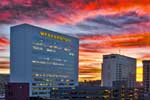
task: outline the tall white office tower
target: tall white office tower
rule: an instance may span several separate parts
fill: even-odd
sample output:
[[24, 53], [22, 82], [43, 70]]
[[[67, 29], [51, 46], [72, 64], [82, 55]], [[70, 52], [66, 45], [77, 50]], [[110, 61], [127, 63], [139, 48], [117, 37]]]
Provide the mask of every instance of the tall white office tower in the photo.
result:
[[136, 84], [136, 59], [129, 57], [117, 54], [111, 54], [109, 55], [105, 55], [103, 56], [102, 73], [102, 86], [110, 87], [117, 86], [117, 83], [119, 83], [118, 86], [120, 83], [127, 84], [125, 85], [129, 88], [134, 88]]

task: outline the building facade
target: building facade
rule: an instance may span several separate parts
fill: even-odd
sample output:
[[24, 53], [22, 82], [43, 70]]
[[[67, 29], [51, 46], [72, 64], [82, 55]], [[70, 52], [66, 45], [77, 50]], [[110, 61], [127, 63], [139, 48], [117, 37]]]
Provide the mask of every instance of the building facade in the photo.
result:
[[9, 75], [7, 74], [0, 74], [0, 98], [5, 97], [5, 85], [8, 83], [9, 79]]
[[30, 91], [30, 96], [35, 97], [35, 96], [48, 97], [50, 94], [50, 90], [51, 88], [64, 87], [73, 87], [78, 85], [78, 59], [79, 39], [66, 35], [51, 31], [41, 28], [27, 24], [22, 24], [12, 27], [11, 28], [11, 42], [10, 59], [11, 63], [10, 80], [11, 83], [29, 83]]
[[102, 86], [113, 87], [113, 85], [119, 84], [118, 83], [119, 81], [123, 82], [123, 85], [125, 85], [129, 88], [132, 88], [136, 86], [136, 59], [129, 57], [117, 54], [111, 54], [109, 55], [105, 55], [103, 56], [102, 73]]
[[112, 95], [111, 88], [106, 87], [94, 86], [78, 86], [80, 87], [72, 88], [59, 88], [55, 90], [52, 90], [51, 93], [52, 98], [58, 99], [73, 100], [113, 100], [111, 99]]
[[150, 60], [144, 60], [143, 63], [143, 85], [145, 89], [145, 92], [150, 92]]
[[56, 99], [53, 100], [59, 99], [70, 100], [143, 100], [143, 97], [141, 97], [139, 89], [134, 90], [136, 89], [119, 88], [112, 88], [108, 87], [92, 86], [78, 86], [80, 87], [73, 88], [69, 89], [71, 88], [62, 88], [56, 89], [51, 91], [51, 97]]

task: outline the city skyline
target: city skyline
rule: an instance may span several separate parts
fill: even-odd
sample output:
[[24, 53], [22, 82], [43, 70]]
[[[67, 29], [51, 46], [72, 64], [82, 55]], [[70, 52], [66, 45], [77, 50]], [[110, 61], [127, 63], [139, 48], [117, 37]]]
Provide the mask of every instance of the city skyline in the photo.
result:
[[75, 2], [72, 0], [64, 1], [66, 0], [53, 0], [49, 1], [37, 0], [3, 0], [0, 4], [0, 9], [1, 13], [0, 24], [1, 31], [0, 32], [0, 73], [9, 73], [9, 57], [10, 36], [9, 38], [10, 32], [10, 26], [13, 26], [17, 24], [26, 23], [38, 26], [69, 35], [75, 36], [80, 39], [79, 70], [79, 77], [80, 81], [85, 80], [99, 80], [101, 71], [102, 55], [114, 53], [115, 54], [119, 54], [132, 57], [137, 59], [137, 80], [142, 82], [142, 60], [150, 59], [150, 51], [148, 51], [150, 48], [150, 1], [148, 0], [141, 0], [143, 1], [137, 0], [138, 1], [132, 0], [129, 2], [126, 0], [121, 1], [105, 0], [76, 0]]

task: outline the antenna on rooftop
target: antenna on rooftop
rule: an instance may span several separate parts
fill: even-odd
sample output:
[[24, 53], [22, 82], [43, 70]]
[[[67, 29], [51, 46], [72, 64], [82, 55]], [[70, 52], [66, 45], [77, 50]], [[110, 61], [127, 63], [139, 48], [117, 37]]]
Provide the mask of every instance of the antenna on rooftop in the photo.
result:
[[121, 56], [121, 49], [119, 49], [119, 53]]

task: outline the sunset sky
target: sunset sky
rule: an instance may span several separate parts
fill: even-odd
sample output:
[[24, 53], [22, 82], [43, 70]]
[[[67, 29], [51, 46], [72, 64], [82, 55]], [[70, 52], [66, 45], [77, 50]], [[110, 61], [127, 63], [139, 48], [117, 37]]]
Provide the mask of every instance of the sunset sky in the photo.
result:
[[65, 34], [67, 34], [78, 37], [80, 39], [79, 66], [79, 81], [86, 80], [97, 80], [101, 79], [101, 71], [102, 55], [107, 54], [115, 53], [132, 57], [137, 59], [137, 81], [142, 81], [142, 64], [141, 60], [150, 59], [150, 0], [129, 0], [112, 0], [2, 0], [0, 3], [0, 73], [9, 73], [9, 60], [10, 54], [9, 50], [10, 46], [10, 27], [19, 24], [26, 23], [34, 25]]

